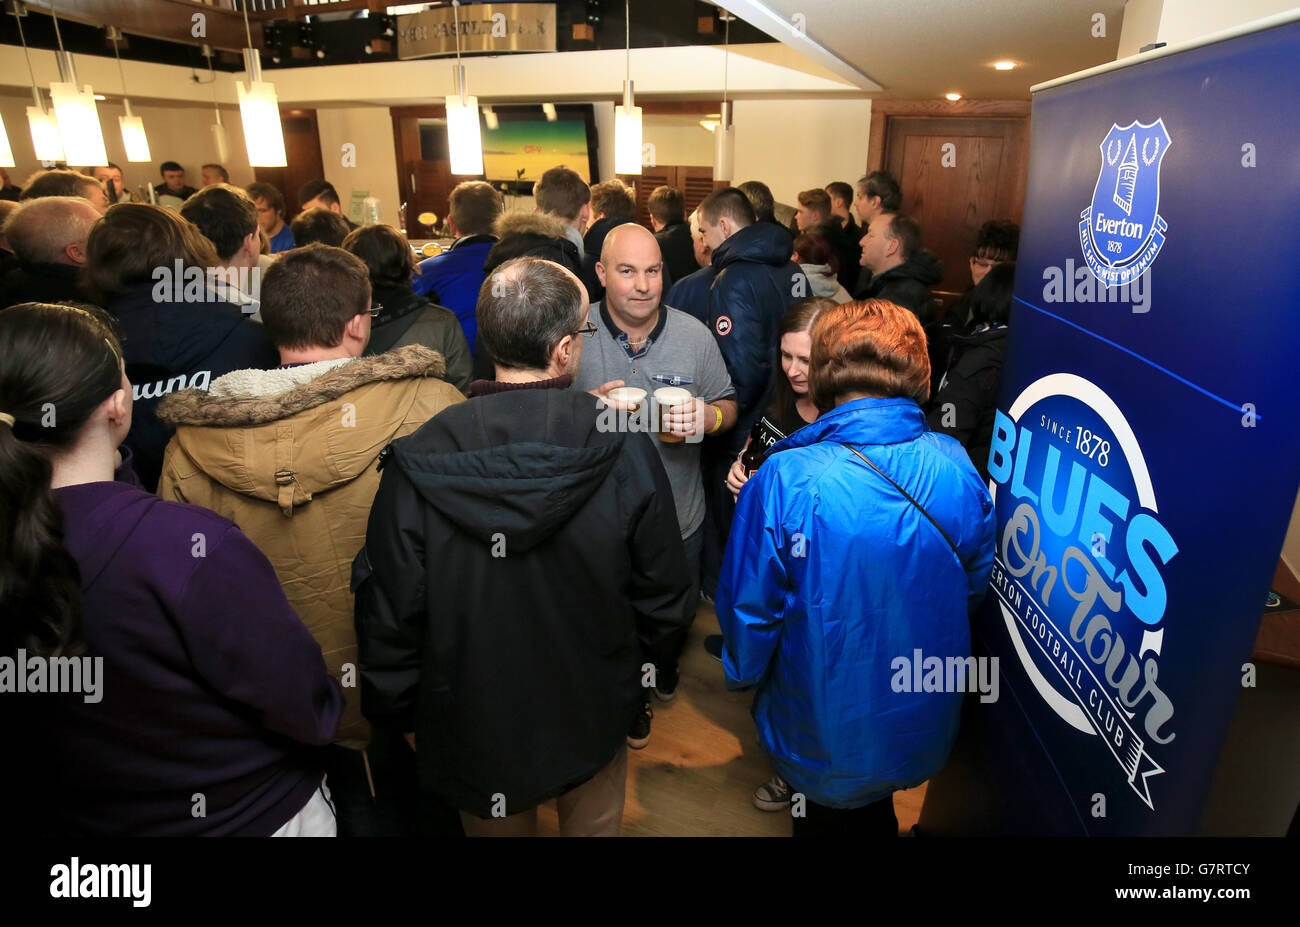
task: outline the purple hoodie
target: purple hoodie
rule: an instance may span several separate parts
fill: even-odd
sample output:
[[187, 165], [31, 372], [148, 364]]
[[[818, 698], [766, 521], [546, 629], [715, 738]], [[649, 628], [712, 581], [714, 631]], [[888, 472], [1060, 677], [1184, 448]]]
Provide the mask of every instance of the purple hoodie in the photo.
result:
[[169, 502], [120, 482], [95, 482], [54, 491], [64, 515], [65, 544], [80, 566], [82, 585], [82, 636], [88, 646], [86, 656], [104, 658], [98, 702], [88, 703], [82, 695], [26, 695], [26, 709], [36, 737], [26, 754], [41, 764], [63, 824], [85, 835], [269, 835], [296, 814], [321, 783], [320, 747], [331, 742], [343, 708], [343, 695], [327, 673], [319, 647], [288, 603], [270, 563], [232, 522], [197, 506]]

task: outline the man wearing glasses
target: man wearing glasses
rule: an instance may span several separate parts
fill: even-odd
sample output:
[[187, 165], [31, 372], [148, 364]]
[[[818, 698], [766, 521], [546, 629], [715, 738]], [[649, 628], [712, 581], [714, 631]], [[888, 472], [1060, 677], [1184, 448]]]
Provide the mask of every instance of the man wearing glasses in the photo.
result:
[[[698, 603], [705, 503], [700, 454], [704, 437], [729, 431], [737, 420], [735, 392], [722, 354], [710, 330], [694, 317], [662, 304], [663, 264], [659, 243], [649, 231], [637, 224], [623, 224], [608, 231], [596, 270], [605, 289], [604, 301], [591, 305], [588, 328], [596, 331], [585, 350], [573, 389], [592, 392], [616, 410], [626, 405], [609, 397], [611, 389], [633, 387], [646, 392], [644, 407], [634, 416], [607, 416], [606, 420], [661, 433], [654, 443], [670, 480], [692, 588], [686, 603], [687, 622], [666, 657], [657, 665], [653, 685], [657, 697], [666, 703], [674, 698], [678, 681], [678, 657]], [[639, 749], [648, 742], [651, 713], [647, 688], [643, 711], [629, 732], [629, 745]], [[664, 410], [661, 419], [654, 392], [665, 387], [689, 391], [690, 400]]]
[[601, 430], [596, 400], [569, 388], [589, 341], [587, 292], [574, 273], [551, 261], [524, 257], [505, 262], [487, 276], [477, 300], [478, 338], [494, 360], [495, 379], [472, 382], [471, 397], [392, 446], [353, 575], [365, 715], [378, 725], [410, 733], [423, 790], [451, 801], [468, 836], [536, 834], [539, 803], [555, 798], [560, 832], [567, 836], [618, 835], [628, 775], [626, 733], [639, 708], [644, 647], [653, 653], [683, 625], [686, 570], [665, 472], [647, 434]]
[[213, 380], [207, 392], [192, 389], [170, 395], [157, 414], [177, 430], [165, 453], [158, 495], [164, 499], [200, 505], [236, 522], [271, 561], [289, 601], [320, 645], [328, 669], [342, 684], [347, 706], [333, 744], [326, 749], [327, 784], [336, 809], [340, 836], [399, 835], [409, 832], [399, 805], [412, 802], [413, 759], [400, 731], [372, 731], [361, 715], [352, 597], [349, 591], [352, 562], [362, 543], [369, 511], [379, 485], [381, 451], [395, 439], [411, 433], [442, 410], [464, 399], [446, 380], [443, 355], [417, 344], [375, 356], [363, 356], [371, 332], [371, 316], [382, 308], [373, 301], [368, 267], [357, 257], [340, 248], [315, 243], [286, 253], [266, 272], [260, 292], [264, 332], [279, 353], [281, 366], [271, 370], [239, 370]]

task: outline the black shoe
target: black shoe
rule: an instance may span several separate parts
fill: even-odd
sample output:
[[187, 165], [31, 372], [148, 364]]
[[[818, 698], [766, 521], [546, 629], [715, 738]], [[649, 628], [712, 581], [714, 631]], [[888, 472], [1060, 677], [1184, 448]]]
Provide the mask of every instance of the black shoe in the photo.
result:
[[679, 671], [677, 667], [660, 669], [657, 674], [657, 684], [654, 688], [655, 695], [661, 702], [668, 703], [675, 699], [679, 680]]
[[630, 727], [627, 736], [628, 746], [633, 749], [643, 749], [649, 741], [653, 711], [648, 702], [644, 702], [639, 706], [639, 710]]
[[709, 655], [720, 662], [722, 661], [724, 637], [720, 634], [708, 635], [704, 638], [704, 648]]

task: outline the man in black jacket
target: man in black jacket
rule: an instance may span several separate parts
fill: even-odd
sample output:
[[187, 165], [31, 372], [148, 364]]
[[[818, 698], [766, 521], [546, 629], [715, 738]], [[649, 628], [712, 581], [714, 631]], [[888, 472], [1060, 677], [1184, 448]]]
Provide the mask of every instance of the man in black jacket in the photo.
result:
[[881, 213], [872, 219], [862, 240], [862, 265], [872, 272], [871, 280], [856, 297], [860, 299], [882, 299], [908, 309], [916, 315], [923, 326], [930, 326], [936, 321], [935, 300], [930, 288], [942, 278], [941, 264], [932, 253], [921, 248], [921, 229], [911, 218], [894, 213]]
[[641, 702], [642, 646], [657, 653], [684, 624], [687, 572], [670, 486], [648, 434], [606, 429], [595, 397], [569, 391], [587, 332], [588, 303], [577, 276], [552, 262], [527, 258], [507, 262], [485, 280], [478, 302], [479, 335], [496, 359], [496, 380], [471, 384], [472, 400], [442, 412], [411, 436], [393, 442], [353, 574], [363, 711], [373, 722], [413, 733], [422, 787], [455, 803], [469, 835], [533, 834], [538, 803], [556, 797], [562, 834], [617, 835], [622, 818], [627, 764], [626, 734]]
[[792, 262], [792, 239], [778, 224], [758, 221], [750, 199], [737, 188], [725, 188], [708, 195], [699, 207], [699, 224], [707, 244], [712, 248], [713, 279], [709, 290], [706, 324], [713, 330], [736, 392], [739, 419], [731, 431], [705, 442], [702, 466], [706, 495], [706, 520], [701, 565], [703, 592], [711, 598], [715, 592], [730, 523], [733, 500], [725, 484], [726, 472], [748, 438], [755, 420], [762, 414], [774, 376], [779, 372], [779, 326], [785, 313], [797, 299], [810, 295], [809, 282], [798, 265]]
[[669, 277], [665, 285], [665, 293], [669, 291], [672, 284], [696, 272], [700, 268], [696, 259], [691, 229], [686, 219], [684, 208], [685, 201], [683, 192], [671, 186], [661, 186], [654, 189], [648, 199], [647, 207], [655, 237], [658, 242]]
[[79, 283], [86, 260], [87, 242], [91, 228], [100, 218], [100, 213], [84, 198], [72, 196], [48, 196], [26, 201], [13, 210], [3, 225], [3, 232], [15, 257], [0, 283], [0, 308], [27, 301], [52, 303], [80, 299]]

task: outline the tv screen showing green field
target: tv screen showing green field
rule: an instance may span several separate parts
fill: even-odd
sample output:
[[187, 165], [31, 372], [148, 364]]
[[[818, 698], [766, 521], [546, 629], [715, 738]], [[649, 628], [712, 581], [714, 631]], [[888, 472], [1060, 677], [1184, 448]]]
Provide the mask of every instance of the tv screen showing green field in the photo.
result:
[[502, 119], [497, 130], [483, 128], [484, 165], [486, 178], [491, 181], [536, 181], [548, 168], [564, 164], [590, 183], [587, 131], [584, 120], [530, 121], [509, 121]]

